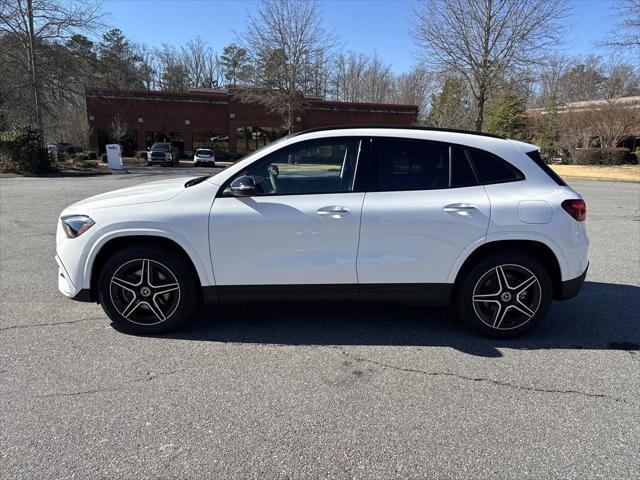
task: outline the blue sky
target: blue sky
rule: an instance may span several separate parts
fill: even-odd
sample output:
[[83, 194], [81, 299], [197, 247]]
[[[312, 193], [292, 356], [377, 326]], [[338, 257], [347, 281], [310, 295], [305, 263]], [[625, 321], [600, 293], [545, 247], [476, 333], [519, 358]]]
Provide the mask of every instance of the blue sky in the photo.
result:
[[[108, 13], [107, 22], [120, 28], [130, 39], [157, 47], [163, 42], [178, 46], [199, 35], [218, 51], [235, 39], [235, 33], [243, 31], [247, 13], [255, 10], [257, 2], [253, 0], [105, 0], [103, 9]], [[326, 28], [339, 34], [345, 49], [368, 54], [376, 53], [398, 73], [408, 70], [416, 61], [416, 48], [408, 32], [412, 9], [410, 0], [319, 0]], [[614, 11], [616, 0], [572, 0], [572, 13], [567, 20], [572, 26], [562, 46], [568, 55], [607, 54], [596, 46], [595, 42], [602, 40], [615, 23]]]

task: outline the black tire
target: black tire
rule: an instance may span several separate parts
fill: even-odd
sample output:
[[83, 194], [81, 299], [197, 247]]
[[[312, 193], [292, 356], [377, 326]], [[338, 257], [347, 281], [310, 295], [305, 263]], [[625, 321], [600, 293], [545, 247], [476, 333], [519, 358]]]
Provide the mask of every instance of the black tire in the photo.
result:
[[[544, 319], [549, 309], [553, 295], [551, 278], [548, 271], [539, 261], [526, 254], [505, 252], [486, 257], [465, 271], [456, 288], [456, 305], [458, 314], [466, 324], [483, 335], [494, 338], [513, 338], [531, 330]], [[506, 278], [507, 288], [502, 287]]]
[[[98, 282], [98, 298], [105, 312], [113, 322], [116, 329], [135, 334], [157, 334], [174, 330], [190, 318], [198, 302], [196, 277], [183, 257], [165, 249], [157, 247], [140, 245], [126, 248], [109, 258], [100, 272]], [[151, 272], [151, 276], [145, 280], [141, 279], [143, 272]]]

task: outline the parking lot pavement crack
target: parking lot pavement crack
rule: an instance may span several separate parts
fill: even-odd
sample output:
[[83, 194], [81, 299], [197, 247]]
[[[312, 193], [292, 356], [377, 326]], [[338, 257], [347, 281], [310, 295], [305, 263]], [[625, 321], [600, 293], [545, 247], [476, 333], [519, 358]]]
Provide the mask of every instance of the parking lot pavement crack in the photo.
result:
[[124, 390], [128, 386], [142, 382], [146, 382], [154, 380], [158, 378], [172, 375], [188, 370], [184, 368], [168, 371], [164, 371], [153, 373], [148, 372], [144, 377], [139, 377], [114, 387], [108, 388], [101, 388], [77, 391], [69, 392], [52, 393], [39, 395], [35, 395], [36, 398], [66, 397], [97, 394], [114, 392]]
[[57, 322], [45, 323], [34, 324], [28, 325], [15, 325], [4, 327], [0, 327], [0, 332], [12, 330], [25, 329], [35, 328], [49, 326], [54, 326], [72, 324], [91, 321], [104, 320], [104, 317], [98, 318], [91, 318], [74, 320]]
[[[558, 394], [575, 395], [593, 398], [599, 398], [609, 400], [620, 403], [629, 403], [625, 399], [604, 394], [593, 393], [570, 389], [560, 389], [544, 388], [533, 386], [522, 385], [488, 378], [467, 376], [451, 372], [432, 372], [411, 368], [397, 366], [377, 361], [359, 357], [354, 357], [355, 361], [373, 364], [384, 368], [409, 373], [415, 373], [432, 377], [449, 377], [471, 382], [485, 383], [499, 387], [509, 388], [516, 390], [527, 391], [545, 394]], [[351, 356], [349, 353], [343, 350], [344, 355]]]
[[66, 397], [80, 396], [85, 395], [90, 395], [100, 393], [106, 393], [118, 391], [122, 390], [125, 385], [117, 387], [111, 388], [102, 388], [79, 391], [69, 392], [52, 393], [40, 395], [35, 395], [36, 398]]

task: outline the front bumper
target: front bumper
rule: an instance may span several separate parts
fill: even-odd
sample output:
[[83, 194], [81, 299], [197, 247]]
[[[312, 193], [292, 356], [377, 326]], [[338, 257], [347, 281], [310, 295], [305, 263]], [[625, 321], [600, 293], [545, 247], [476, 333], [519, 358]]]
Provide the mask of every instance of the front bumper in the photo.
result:
[[587, 274], [588, 268], [588, 264], [587, 267], [581, 275], [573, 279], [566, 281], [561, 282], [560, 288], [555, 299], [558, 300], [565, 300], [573, 298], [578, 295], [584, 283]]
[[55, 259], [58, 266], [58, 288], [61, 293], [67, 297], [74, 300], [84, 302], [94, 302], [96, 301], [90, 289], [76, 288], [60, 258], [56, 254]]
[[55, 260], [58, 266], [58, 288], [61, 293], [66, 296], [70, 298], [74, 298], [79, 292], [80, 288], [76, 287], [73, 282], [70, 276], [61, 260], [57, 254]]

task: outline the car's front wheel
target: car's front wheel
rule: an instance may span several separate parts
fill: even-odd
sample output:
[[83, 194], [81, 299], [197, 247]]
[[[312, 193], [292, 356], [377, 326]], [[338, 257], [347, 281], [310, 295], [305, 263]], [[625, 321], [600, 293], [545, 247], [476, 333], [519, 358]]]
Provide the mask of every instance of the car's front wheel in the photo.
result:
[[191, 316], [196, 305], [197, 299], [195, 278], [182, 257], [158, 247], [132, 246], [117, 253], [107, 260], [100, 273], [98, 284], [98, 296], [103, 309], [118, 329], [137, 334], [153, 334], [165, 332], [175, 329]]
[[532, 329], [544, 319], [550, 306], [552, 298], [552, 282], [547, 269], [534, 258], [521, 253], [505, 253], [491, 256], [482, 260], [467, 270], [457, 288], [457, 310], [462, 319], [470, 326], [486, 336], [498, 338], [508, 338], [518, 336]]

